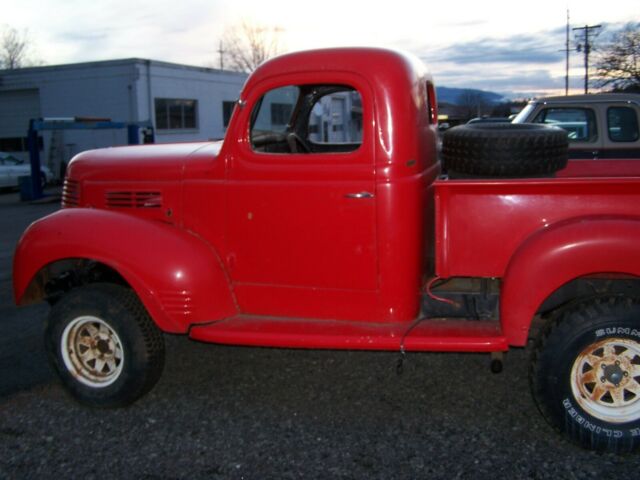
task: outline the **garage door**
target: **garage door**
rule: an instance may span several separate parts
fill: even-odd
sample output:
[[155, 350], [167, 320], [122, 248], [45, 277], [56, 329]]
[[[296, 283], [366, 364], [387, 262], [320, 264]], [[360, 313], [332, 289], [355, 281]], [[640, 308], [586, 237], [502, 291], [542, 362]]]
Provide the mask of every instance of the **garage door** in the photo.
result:
[[0, 138], [23, 137], [27, 136], [28, 125], [31, 118], [40, 118], [40, 103], [39, 92], [36, 88], [26, 90], [16, 90], [0, 92]]

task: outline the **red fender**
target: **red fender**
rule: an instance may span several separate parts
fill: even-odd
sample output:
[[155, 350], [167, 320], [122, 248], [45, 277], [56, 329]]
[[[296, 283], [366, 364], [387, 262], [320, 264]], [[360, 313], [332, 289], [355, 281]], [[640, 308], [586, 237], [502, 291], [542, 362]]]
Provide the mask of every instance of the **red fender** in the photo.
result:
[[544, 300], [561, 286], [579, 277], [599, 273], [616, 273], [640, 276], [640, 218], [630, 217], [583, 217], [562, 222], [537, 232], [521, 245], [510, 260], [503, 281], [501, 300], [501, 321], [503, 331], [510, 345], [522, 346], [526, 343], [531, 321]]
[[112, 211], [88, 209], [63, 209], [32, 224], [24, 233], [19, 243], [14, 257], [13, 276], [15, 302], [21, 305], [25, 293], [37, 273], [48, 264], [68, 258], [86, 258], [105, 264], [117, 271], [136, 292], [151, 316], [162, 330], [173, 333], [185, 333], [191, 324], [214, 321], [237, 314], [236, 304], [228, 278], [219, 257], [212, 247], [197, 237], [164, 223], [142, 219]]

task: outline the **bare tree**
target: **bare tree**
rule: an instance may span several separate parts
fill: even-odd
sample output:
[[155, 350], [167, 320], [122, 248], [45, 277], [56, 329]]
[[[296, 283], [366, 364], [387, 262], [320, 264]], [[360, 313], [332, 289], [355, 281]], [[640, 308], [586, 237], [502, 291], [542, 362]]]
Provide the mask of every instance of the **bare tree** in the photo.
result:
[[16, 29], [11, 27], [5, 27], [2, 32], [0, 43], [0, 68], [5, 69], [16, 69], [25, 66], [28, 62], [28, 57], [30, 42], [26, 29], [20, 32]]
[[602, 52], [599, 59], [596, 64], [600, 87], [610, 87], [614, 90], [627, 90], [640, 91], [640, 23], [629, 23], [620, 31], [613, 36], [611, 43], [601, 48]]
[[475, 90], [470, 90], [466, 89], [457, 98], [456, 102], [462, 109], [466, 118], [468, 119], [482, 116], [486, 111], [488, 107], [488, 104], [482, 92]]
[[221, 66], [238, 71], [250, 73], [266, 60], [278, 54], [280, 46], [279, 42], [282, 29], [278, 27], [269, 27], [244, 21], [240, 24], [225, 28], [220, 47]]

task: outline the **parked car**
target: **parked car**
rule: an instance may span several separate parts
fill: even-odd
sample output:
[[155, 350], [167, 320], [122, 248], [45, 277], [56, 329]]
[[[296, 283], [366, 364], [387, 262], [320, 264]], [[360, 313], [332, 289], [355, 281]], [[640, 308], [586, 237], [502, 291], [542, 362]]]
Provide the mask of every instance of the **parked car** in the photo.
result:
[[[0, 152], [0, 188], [11, 187], [19, 187], [18, 177], [31, 175], [31, 165], [16, 157], [9, 153], [4, 152]], [[47, 167], [41, 166], [40, 173], [40, 180], [42, 187], [46, 186], [53, 178], [52, 172]]]
[[615, 93], [611, 94], [576, 95], [541, 98], [530, 102], [513, 121], [513, 123], [539, 123], [561, 127], [568, 132], [569, 142], [569, 164], [559, 176], [609, 176], [612, 170], [626, 169], [626, 174], [640, 175], [638, 162], [628, 162], [627, 159], [640, 159], [640, 94]]

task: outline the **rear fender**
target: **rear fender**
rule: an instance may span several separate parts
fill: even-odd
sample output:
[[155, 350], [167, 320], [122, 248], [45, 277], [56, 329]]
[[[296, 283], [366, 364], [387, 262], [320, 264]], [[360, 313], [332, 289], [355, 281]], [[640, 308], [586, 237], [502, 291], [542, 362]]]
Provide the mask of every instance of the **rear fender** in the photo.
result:
[[541, 305], [553, 292], [570, 281], [583, 276], [601, 273], [613, 273], [640, 276], [640, 218], [630, 217], [585, 217], [566, 221], [541, 230], [525, 241], [512, 257], [503, 279], [500, 313], [503, 331], [510, 345], [521, 346], [526, 344], [531, 321]]
[[17, 304], [27, 303], [33, 295], [24, 295], [34, 283], [39, 271], [52, 263], [67, 259], [90, 259], [108, 266], [120, 274], [135, 291], [159, 327], [166, 332], [185, 333], [191, 324], [213, 321], [237, 314], [236, 303], [223, 264], [214, 249], [198, 237], [170, 225], [111, 211], [79, 208], [81, 209], [64, 209], [33, 223], [23, 234], [15, 253], [13, 270], [14, 296]]

